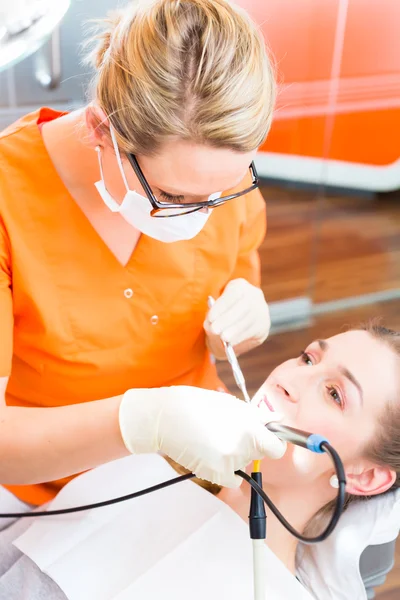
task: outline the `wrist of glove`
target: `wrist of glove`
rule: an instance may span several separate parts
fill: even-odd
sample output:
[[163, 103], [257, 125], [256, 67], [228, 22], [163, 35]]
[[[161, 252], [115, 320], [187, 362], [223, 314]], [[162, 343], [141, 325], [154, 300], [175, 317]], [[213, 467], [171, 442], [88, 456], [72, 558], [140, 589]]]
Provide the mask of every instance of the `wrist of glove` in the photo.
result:
[[176, 386], [167, 388], [143, 389], [132, 389], [125, 393], [122, 399], [119, 412], [119, 421], [122, 438], [128, 450], [132, 453], [147, 453], [162, 452], [201, 478], [216, 484], [231, 487], [238, 487], [242, 481], [233, 471], [245, 468], [251, 461], [268, 456], [274, 458], [281, 458], [287, 446], [264, 426], [268, 419], [255, 405], [248, 404], [228, 394], [186, 386]]
[[241, 353], [256, 347], [265, 341], [269, 333], [270, 327], [270, 318], [269, 309], [262, 290], [243, 279], [237, 279], [228, 283], [222, 295], [217, 299], [207, 315], [203, 326], [207, 335], [210, 349], [217, 358], [222, 358], [218, 342], [219, 338], [233, 346], [237, 354]]

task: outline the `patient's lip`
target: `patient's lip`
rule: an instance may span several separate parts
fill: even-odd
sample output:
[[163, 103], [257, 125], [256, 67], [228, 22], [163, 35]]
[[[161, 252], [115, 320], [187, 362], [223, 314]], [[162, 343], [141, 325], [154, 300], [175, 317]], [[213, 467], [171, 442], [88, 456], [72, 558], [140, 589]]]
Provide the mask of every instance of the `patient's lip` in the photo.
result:
[[265, 394], [259, 399], [258, 403], [258, 407], [260, 407], [264, 403], [271, 412], [275, 412], [275, 410], [271, 404], [268, 400]]

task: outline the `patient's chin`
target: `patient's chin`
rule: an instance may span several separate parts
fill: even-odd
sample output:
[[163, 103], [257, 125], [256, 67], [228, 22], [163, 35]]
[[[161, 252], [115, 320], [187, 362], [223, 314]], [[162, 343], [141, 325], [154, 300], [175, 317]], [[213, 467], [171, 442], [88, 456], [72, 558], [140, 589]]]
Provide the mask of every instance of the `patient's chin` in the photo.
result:
[[315, 454], [304, 448], [298, 446], [294, 446], [292, 454], [292, 462], [295, 470], [300, 476], [304, 476], [312, 474], [315, 470], [316, 465], [315, 462]]

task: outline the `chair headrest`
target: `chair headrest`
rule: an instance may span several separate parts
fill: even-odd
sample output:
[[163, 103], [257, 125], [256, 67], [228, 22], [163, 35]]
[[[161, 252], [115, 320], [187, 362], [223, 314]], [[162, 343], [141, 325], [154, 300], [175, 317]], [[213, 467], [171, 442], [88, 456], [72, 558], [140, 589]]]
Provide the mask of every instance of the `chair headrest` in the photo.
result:
[[400, 528], [400, 488], [383, 495], [352, 503], [342, 516], [335, 530], [328, 539], [321, 543], [310, 547], [300, 546], [297, 554], [298, 570], [301, 580], [318, 598], [322, 597], [327, 600], [338, 600], [352, 598], [359, 600], [367, 598], [359, 567], [361, 554], [368, 546], [386, 543], [394, 540], [398, 536]]

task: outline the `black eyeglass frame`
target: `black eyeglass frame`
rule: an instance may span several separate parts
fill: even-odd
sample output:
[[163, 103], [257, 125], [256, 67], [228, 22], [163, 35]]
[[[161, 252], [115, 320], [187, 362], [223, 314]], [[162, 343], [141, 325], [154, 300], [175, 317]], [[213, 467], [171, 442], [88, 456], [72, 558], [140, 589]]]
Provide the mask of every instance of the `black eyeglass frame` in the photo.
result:
[[[234, 194], [202, 202], [182, 204], [170, 203], [163, 203], [158, 201], [146, 179], [134, 154], [127, 154], [128, 159], [153, 208], [150, 214], [154, 217], [161, 218], [165, 218], [181, 216], [195, 212], [205, 208], [215, 208], [229, 201], [247, 194], [251, 192], [259, 187], [259, 180], [254, 161], [250, 165], [249, 169], [252, 177], [252, 185], [249, 187]], [[175, 214], [165, 215], [157, 214], [160, 210], [171, 209], [177, 210], [181, 207], [184, 212]], [[194, 210], [185, 210], [190, 208]]]

